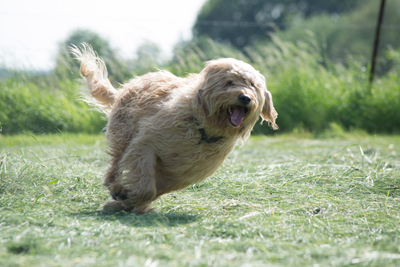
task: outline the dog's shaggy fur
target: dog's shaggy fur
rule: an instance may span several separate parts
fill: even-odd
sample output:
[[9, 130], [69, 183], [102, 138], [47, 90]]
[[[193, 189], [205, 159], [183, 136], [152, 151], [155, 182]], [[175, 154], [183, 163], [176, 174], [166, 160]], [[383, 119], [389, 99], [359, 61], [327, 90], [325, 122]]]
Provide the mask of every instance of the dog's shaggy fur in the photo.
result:
[[106, 129], [110, 159], [110, 166], [104, 177], [104, 184], [109, 190], [113, 200], [106, 203], [104, 209], [118, 211], [123, 210], [138, 213], [148, 212], [150, 203], [162, 195], [202, 181], [213, 174], [239, 141], [246, 141], [259, 116], [276, 130], [275, 121], [277, 114], [273, 106], [272, 97], [265, 84], [265, 78], [250, 65], [238, 60], [227, 58], [209, 61], [200, 74], [191, 74], [186, 78], [177, 77], [166, 71], [159, 71], [134, 78], [117, 90], [113, 87], [107, 77], [106, 66], [89, 45], [83, 44], [82, 48], [72, 47], [71, 51], [81, 63], [81, 73], [86, 80], [92, 99], [108, 116], [108, 123]]

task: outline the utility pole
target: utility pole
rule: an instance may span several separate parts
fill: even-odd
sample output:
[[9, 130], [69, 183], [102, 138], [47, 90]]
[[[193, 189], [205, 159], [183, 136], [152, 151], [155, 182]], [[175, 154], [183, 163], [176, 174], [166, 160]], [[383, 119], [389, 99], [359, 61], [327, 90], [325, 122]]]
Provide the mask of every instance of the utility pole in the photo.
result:
[[375, 37], [374, 46], [371, 63], [370, 75], [369, 78], [370, 87], [371, 89], [372, 85], [375, 73], [376, 59], [378, 51], [380, 36], [381, 27], [383, 19], [386, 0], [381, 0], [379, 15], [375, 33]]

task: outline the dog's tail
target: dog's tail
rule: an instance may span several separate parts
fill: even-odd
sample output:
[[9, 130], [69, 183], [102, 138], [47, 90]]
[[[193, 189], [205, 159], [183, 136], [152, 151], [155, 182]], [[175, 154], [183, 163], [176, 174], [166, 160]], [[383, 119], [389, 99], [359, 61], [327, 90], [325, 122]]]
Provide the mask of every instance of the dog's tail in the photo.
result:
[[108, 78], [107, 79], [108, 74], [106, 66], [104, 60], [99, 57], [89, 44], [83, 43], [81, 48], [75, 45], [71, 45], [70, 49], [71, 53], [81, 62], [80, 71], [81, 75], [85, 78], [90, 93], [94, 100], [86, 100], [91, 104], [93, 104], [101, 108], [101, 110], [108, 114], [112, 105], [115, 101], [118, 92], [111, 84]]

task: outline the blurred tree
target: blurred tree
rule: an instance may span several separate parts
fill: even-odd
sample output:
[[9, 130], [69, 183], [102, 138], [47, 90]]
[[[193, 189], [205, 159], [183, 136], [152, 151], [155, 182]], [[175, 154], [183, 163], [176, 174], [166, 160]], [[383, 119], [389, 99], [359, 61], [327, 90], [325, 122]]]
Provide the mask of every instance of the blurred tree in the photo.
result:
[[325, 1], [315, 0], [214, 0], [208, 0], [201, 9], [193, 28], [193, 33], [194, 37], [207, 36], [217, 41], [228, 41], [233, 45], [241, 49], [254, 43], [255, 41], [268, 38], [270, 34], [278, 29], [282, 30], [286, 28], [288, 24], [300, 17], [309, 17], [316, 14], [338, 14], [352, 10], [366, 1], [364, 0], [352, 0], [350, 1], [336, 0]]
[[114, 84], [123, 82], [131, 76], [131, 71], [129, 71], [128, 64], [126, 61], [119, 57], [117, 51], [111, 47], [108, 41], [93, 31], [78, 29], [73, 32], [67, 39], [59, 44], [58, 49], [58, 53], [56, 59], [55, 73], [60, 77], [72, 78], [76, 78], [79, 72], [79, 62], [73, 58], [69, 51], [69, 46], [72, 44], [79, 46], [84, 42], [90, 44], [100, 57], [103, 58], [107, 66], [110, 81]]
[[247, 59], [239, 49], [229, 44], [216, 42], [207, 37], [202, 36], [194, 40], [186, 41], [182, 41], [174, 47], [173, 57], [167, 67], [169, 71], [179, 76], [185, 76], [189, 73], [197, 73], [202, 70], [206, 61], [223, 57], [232, 57], [246, 61]]
[[129, 64], [135, 75], [142, 75], [148, 72], [153, 72], [157, 70], [157, 68], [163, 68], [167, 62], [166, 58], [163, 57], [161, 48], [155, 43], [150, 41], [146, 41], [137, 48], [136, 54], [136, 58], [130, 61]]
[[[354, 61], [361, 62], [364, 66], [370, 63], [373, 46], [375, 29], [377, 21], [380, 2], [375, 0], [366, 1], [356, 9], [340, 16], [316, 15], [311, 18], [298, 20], [285, 30], [276, 34], [281, 40], [292, 42], [312, 42], [317, 41], [325, 61], [332, 61], [344, 63], [348, 62], [349, 57]], [[393, 64], [392, 60], [387, 60], [386, 54], [389, 49], [398, 49], [400, 46], [400, 35], [398, 34], [400, 23], [400, 0], [391, 0], [386, 3], [379, 48], [377, 72], [381, 74], [386, 72], [391, 69]], [[256, 46], [265, 45], [265, 42], [260, 42]]]

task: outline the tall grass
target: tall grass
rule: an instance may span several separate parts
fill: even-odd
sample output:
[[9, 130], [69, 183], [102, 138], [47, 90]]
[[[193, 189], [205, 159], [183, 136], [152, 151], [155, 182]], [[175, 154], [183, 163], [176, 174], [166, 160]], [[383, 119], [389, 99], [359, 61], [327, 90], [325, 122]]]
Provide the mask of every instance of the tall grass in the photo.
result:
[[100, 131], [104, 126], [104, 120], [98, 112], [91, 111], [87, 104], [79, 99], [82, 98], [80, 90], [81, 85], [77, 82], [72, 80], [56, 79], [52, 76], [48, 77], [41, 77], [17, 75], [0, 81], [0, 121], [2, 125], [2, 132], [6, 134], [13, 134], [22, 132], [43, 133], [66, 132], [76, 132], [95, 133]]
[[[368, 83], [368, 67], [354, 60], [341, 64], [327, 61], [323, 56], [321, 45], [312, 40], [305, 43], [290, 43], [273, 37], [273, 42], [257, 44], [243, 53], [228, 45], [218, 43], [205, 39], [195, 43], [189, 43], [176, 48], [173, 58], [164, 66], [153, 66], [164, 68], [179, 76], [185, 76], [189, 73], [198, 72], [203, 68], [203, 63], [208, 60], [221, 57], [234, 57], [248, 62], [266, 76], [268, 89], [272, 92], [274, 105], [279, 114], [277, 122], [280, 127], [280, 132], [289, 132], [299, 130], [321, 133], [328, 129], [334, 124], [347, 130], [359, 129], [374, 133], [398, 133], [400, 129], [400, 78], [398, 74], [400, 63], [400, 51], [390, 51], [388, 58], [393, 69], [384, 76], [378, 77], [371, 88]], [[26, 77], [16, 75], [0, 80], [0, 121], [4, 133], [11, 134], [27, 131], [37, 133], [58, 132], [84, 132], [91, 133], [100, 131], [105, 123], [100, 114], [91, 110], [84, 102], [79, 100], [80, 85], [78, 81], [50, 74], [46, 76], [30, 75]], [[273, 133], [267, 126], [256, 125], [254, 133]]]
[[[368, 82], [368, 68], [356, 62], [350, 62], [347, 66], [325, 62], [326, 66], [322, 66], [323, 58], [316, 57], [318, 47], [302, 44], [296, 45], [289, 43], [281, 43], [274, 48], [261, 50], [267, 58], [266, 62], [272, 61], [275, 68], [269, 69], [270, 77], [270, 89], [274, 94], [276, 106], [281, 115], [280, 123], [282, 130], [290, 131], [297, 127], [302, 127], [310, 131], [321, 131], [327, 128], [330, 123], [334, 122], [347, 129], [356, 128], [365, 130], [369, 132], [380, 132], [393, 133], [399, 131], [400, 119], [399, 101], [400, 97], [400, 78], [395, 73], [396, 67], [386, 76], [379, 77], [371, 88]], [[280, 65], [279, 62], [286, 62]]]

